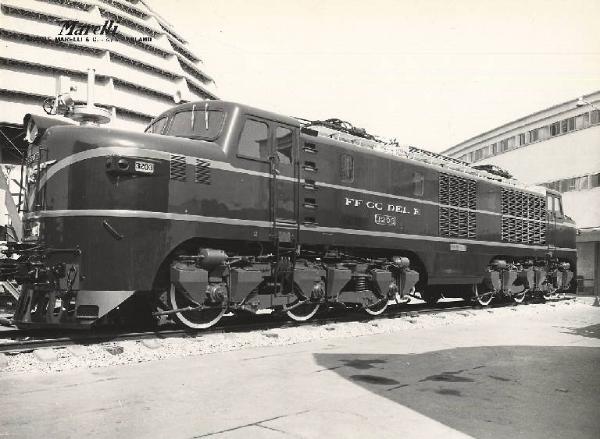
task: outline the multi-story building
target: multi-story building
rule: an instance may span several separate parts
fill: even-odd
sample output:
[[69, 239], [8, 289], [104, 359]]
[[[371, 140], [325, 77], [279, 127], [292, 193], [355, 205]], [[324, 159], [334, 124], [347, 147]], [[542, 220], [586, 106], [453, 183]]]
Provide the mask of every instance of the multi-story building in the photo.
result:
[[[109, 127], [142, 130], [152, 118], [178, 102], [215, 98], [215, 84], [199, 57], [191, 51], [185, 39], [142, 0], [0, 0], [0, 163], [20, 163], [20, 156], [26, 146], [24, 141], [23, 116], [28, 113], [44, 114], [43, 105], [50, 109], [54, 97], [62, 93], [68, 93], [76, 105], [87, 101], [87, 69], [95, 69], [94, 103], [110, 115]], [[6, 177], [0, 174], [0, 226], [6, 224], [6, 211], [14, 221], [18, 221]], [[10, 175], [8, 181], [18, 179], [18, 175]]]
[[107, 109], [112, 116], [111, 126], [137, 130], [143, 128], [151, 118], [178, 102], [215, 98], [215, 84], [210, 75], [206, 73], [202, 60], [190, 50], [185, 39], [142, 0], [0, 0], [0, 126], [3, 151], [11, 149], [7, 139], [18, 139], [24, 114], [34, 111], [39, 112], [45, 100], [56, 95], [58, 80], [62, 89], [77, 88], [69, 92], [76, 103], [86, 101], [86, 78], [88, 68], [95, 68], [96, 82], [94, 93], [96, 105]]
[[474, 164], [494, 164], [508, 171], [516, 178], [526, 183], [542, 185], [560, 191], [563, 195], [564, 210], [577, 222], [579, 230], [577, 243], [579, 263], [580, 288], [587, 292], [599, 293], [600, 241], [600, 90], [593, 93], [565, 102], [518, 119], [476, 136], [446, 150], [444, 154]]

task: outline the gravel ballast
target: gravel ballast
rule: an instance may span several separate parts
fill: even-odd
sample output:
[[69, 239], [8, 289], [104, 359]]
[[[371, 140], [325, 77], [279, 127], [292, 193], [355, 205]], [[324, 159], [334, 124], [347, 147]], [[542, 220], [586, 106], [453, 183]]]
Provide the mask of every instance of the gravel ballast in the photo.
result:
[[513, 318], [517, 315], [529, 319], [534, 319], [541, 314], [554, 313], [564, 313], [580, 315], [579, 322], [582, 326], [593, 323], [593, 318], [600, 312], [600, 308], [595, 308], [584, 302], [578, 300], [557, 302], [549, 304], [537, 304], [444, 313], [445, 314], [424, 314], [414, 317], [379, 319], [367, 322], [349, 322], [322, 324], [308, 324], [296, 327], [280, 328], [242, 333], [218, 333], [187, 337], [115, 342], [92, 345], [53, 349], [53, 355], [41, 355], [37, 352], [22, 353], [14, 355], [0, 355], [0, 374], [15, 373], [53, 373], [84, 368], [96, 368], [208, 354], [249, 348], [288, 345], [320, 340], [365, 336], [381, 334], [400, 333], [404, 336], [410, 336], [411, 332], [419, 329], [465, 323], [474, 324], [492, 319]]

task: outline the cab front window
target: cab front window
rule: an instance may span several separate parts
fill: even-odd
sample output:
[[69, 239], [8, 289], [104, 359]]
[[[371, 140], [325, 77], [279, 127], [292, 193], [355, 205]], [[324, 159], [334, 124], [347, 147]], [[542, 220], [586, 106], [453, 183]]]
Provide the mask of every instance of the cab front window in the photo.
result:
[[173, 116], [173, 120], [168, 130], [167, 134], [171, 136], [185, 137], [194, 139], [213, 140], [217, 138], [221, 132], [224, 124], [225, 114], [220, 110], [206, 108], [202, 105], [195, 105], [190, 109], [179, 111]]

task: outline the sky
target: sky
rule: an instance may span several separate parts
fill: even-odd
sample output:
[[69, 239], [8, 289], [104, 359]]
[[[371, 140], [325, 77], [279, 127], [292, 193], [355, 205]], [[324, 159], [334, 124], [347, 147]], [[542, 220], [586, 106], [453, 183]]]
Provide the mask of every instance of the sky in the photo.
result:
[[148, 4], [188, 40], [190, 48], [203, 60], [205, 69], [216, 80], [218, 97], [289, 115], [312, 119], [340, 118], [377, 135], [396, 138], [399, 142], [435, 151], [441, 151], [471, 137], [528, 114], [600, 89], [600, 0], [523, 0], [519, 1], [451, 0], [250, 0], [151, 0]]

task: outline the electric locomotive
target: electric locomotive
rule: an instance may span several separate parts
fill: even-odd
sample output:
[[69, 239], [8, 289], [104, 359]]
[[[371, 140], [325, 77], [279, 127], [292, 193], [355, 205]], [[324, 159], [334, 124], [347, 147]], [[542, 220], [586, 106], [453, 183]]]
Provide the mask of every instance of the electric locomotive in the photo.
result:
[[154, 119], [143, 134], [93, 126], [64, 125], [43, 117], [26, 116], [30, 144], [25, 165], [24, 241], [10, 244], [0, 265], [0, 277], [18, 282], [23, 288], [13, 320], [20, 327], [63, 327], [86, 328], [99, 323], [113, 323], [123, 316], [170, 317], [191, 328], [207, 328], [227, 313], [285, 313], [299, 322], [310, 319], [321, 307], [340, 306], [380, 315], [391, 302], [404, 302], [416, 295], [433, 304], [443, 296], [478, 300], [483, 306], [499, 295], [521, 302], [529, 293], [547, 295], [572, 289], [576, 263], [575, 224], [563, 213], [560, 194], [543, 188], [528, 188], [513, 181], [433, 153], [382, 141], [337, 120], [309, 123], [232, 102], [207, 101], [178, 105]]

